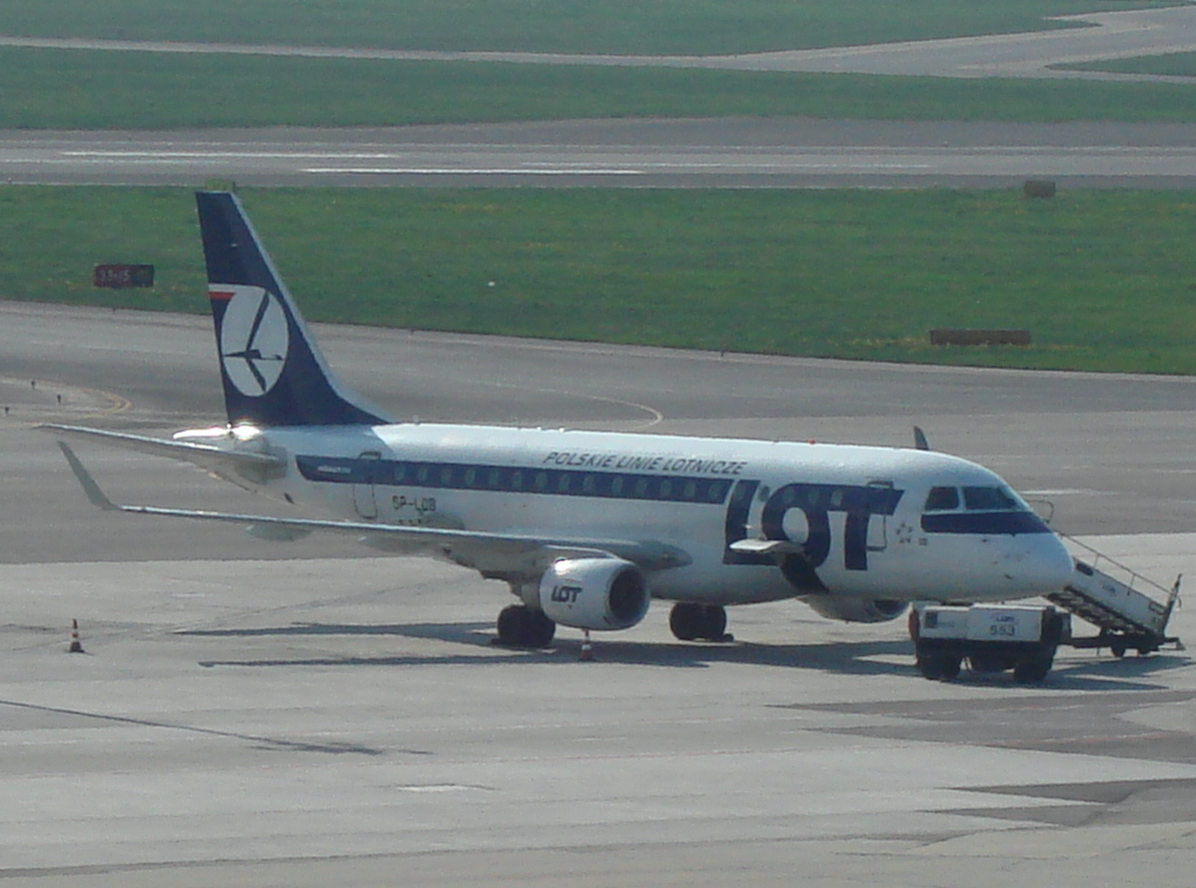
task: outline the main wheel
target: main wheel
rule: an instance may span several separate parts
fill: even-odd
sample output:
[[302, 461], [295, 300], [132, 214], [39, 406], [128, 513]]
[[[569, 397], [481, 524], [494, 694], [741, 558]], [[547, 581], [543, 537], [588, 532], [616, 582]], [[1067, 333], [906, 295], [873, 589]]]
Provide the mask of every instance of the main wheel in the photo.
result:
[[718, 605], [706, 605], [689, 602], [678, 602], [672, 607], [669, 620], [670, 628], [676, 638], [683, 641], [704, 640], [717, 641], [724, 640], [727, 622], [725, 607]]
[[669, 620], [670, 629], [676, 638], [683, 641], [693, 641], [702, 636], [705, 621], [702, 609], [702, 605], [688, 602], [678, 602], [671, 608]]
[[718, 605], [707, 605], [702, 607], [703, 631], [699, 637], [712, 641], [719, 641], [723, 639], [726, 633], [727, 617], [725, 608]]
[[550, 646], [555, 636], [556, 624], [542, 611], [534, 611], [529, 609], [528, 616], [525, 626], [525, 646], [533, 648], [544, 648]]
[[510, 647], [541, 648], [550, 645], [554, 637], [556, 624], [541, 611], [534, 611], [524, 605], [509, 605], [500, 612], [497, 621], [498, 640], [500, 644]]

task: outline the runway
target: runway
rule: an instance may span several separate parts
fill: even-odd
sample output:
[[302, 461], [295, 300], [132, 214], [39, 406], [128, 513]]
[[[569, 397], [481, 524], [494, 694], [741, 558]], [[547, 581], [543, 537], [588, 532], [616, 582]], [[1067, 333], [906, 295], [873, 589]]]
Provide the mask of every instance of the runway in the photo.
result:
[[[1075, 886], [1149, 879], [1155, 886], [1187, 886], [1193, 866], [1196, 674], [1183, 652], [1119, 661], [1087, 651], [1064, 652], [1044, 688], [1016, 687], [1003, 675], [936, 684], [917, 677], [902, 623], [864, 626], [829, 623], [796, 602], [734, 610], [731, 645], [683, 645], [670, 639], [663, 607], [632, 631], [598, 639], [596, 662], [579, 663], [576, 632], [542, 654], [504, 651], [487, 643], [506, 591], [463, 570], [418, 560], [377, 558], [345, 541], [266, 545], [229, 528], [181, 526], [91, 510], [38, 421], [68, 421], [155, 432], [220, 421], [211, 331], [207, 318], [0, 303], [0, 538], [1, 676], [0, 878], [18, 885], [393, 885], [534, 884], [716, 886], [735, 878], [756, 885], [1007, 885], [1012, 881]], [[890, 366], [316, 326], [332, 366], [370, 397], [403, 417], [902, 444], [917, 420], [937, 447], [975, 458], [1055, 503], [1054, 522], [1163, 583], [1196, 567], [1191, 379]], [[265, 504], [197, 471], [90, 447], [83, 455], [109, 493], [129, 502], [255, 510]], [[71, 618], [81, 623], [84, 655], [65, 654]], [[1191, 639], [1195, 617], [1181, 609], [1172, 630]]]
[[613, 187], [1019, 187], [1028, 178], [1050, 178], [1065, 188], [1192, 188], [1196, 183], [1196, 124], [1033, 124], [733, 118], [714, 120], [598, 120], [334, 130], [305, 129], [79, 133], [0, 131], [0, 178], [11, 184], [202, 185], [213, 180], [256, 186]]

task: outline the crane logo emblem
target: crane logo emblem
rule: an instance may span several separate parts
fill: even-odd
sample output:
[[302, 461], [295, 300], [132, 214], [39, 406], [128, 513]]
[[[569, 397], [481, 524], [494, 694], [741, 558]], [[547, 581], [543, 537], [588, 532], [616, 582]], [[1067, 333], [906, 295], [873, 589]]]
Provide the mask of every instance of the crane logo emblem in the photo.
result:
[[279, 299], [262, 287], [237, 287], [233, 293], [223, 317], [220, 336], [220, 354], [225, 374], [240, 393], [248, 397], [262, 397], [272, 389], [282, 374], [286, 360], [290, 337], [287, 315]]

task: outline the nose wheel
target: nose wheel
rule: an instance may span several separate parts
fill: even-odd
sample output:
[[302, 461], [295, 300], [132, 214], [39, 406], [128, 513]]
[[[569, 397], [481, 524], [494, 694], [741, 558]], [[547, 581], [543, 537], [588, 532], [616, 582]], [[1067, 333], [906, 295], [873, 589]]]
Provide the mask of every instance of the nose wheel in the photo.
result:
[[679, 602], [674, 605], [670, 613], [669, 623], [671, 631], [677, 639], [684, 641], [702, 640], [707, 641], [731, 641], [734, 637], [726, 633], [727, 618], [725, 608], [718, 605], [709, 605], [687, 602]]

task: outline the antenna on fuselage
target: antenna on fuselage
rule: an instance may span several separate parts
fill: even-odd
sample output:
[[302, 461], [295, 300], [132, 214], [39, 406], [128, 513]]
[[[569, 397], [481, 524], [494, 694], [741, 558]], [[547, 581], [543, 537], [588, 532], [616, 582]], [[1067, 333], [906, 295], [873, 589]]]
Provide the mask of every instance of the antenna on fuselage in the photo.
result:
[[930, 448], [927, 437], [923, 429], [916, 425], [913, 427], [914, 435], [914, 441], [916, 449], [929, 452]]

